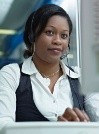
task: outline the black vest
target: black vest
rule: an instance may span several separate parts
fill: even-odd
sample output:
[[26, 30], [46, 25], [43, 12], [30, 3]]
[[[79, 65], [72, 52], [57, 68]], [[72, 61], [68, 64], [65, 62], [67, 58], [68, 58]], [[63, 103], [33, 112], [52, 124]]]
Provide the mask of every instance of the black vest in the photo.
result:
[[[33, 95], [31, 83], [30, 76], [21, 72], [20, 82], [17, 90], [16, 91], [16, 120], [17, 122], [28, 121], [49, 121], [48, 119], [43, 116], [37, 108], [33, 100]], [[68, 78], [69, 80], [72, 93], [73, 100], [74, 106], [72, 107], [76, 107], [80, 109], [81, 110], [85, 109], [84, 108], [84, 96], [80, 94], [79, 89], [80, 91], [80, 84], [78, 78], [70, 78], [68, 75]]]

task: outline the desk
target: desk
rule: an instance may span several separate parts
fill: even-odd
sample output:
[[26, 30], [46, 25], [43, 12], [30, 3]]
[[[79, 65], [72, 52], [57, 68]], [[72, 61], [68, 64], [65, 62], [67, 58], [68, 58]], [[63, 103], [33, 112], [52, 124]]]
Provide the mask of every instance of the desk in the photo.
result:
[[0, 134], [98, 134], [99, 132], [99, 123], [93, 122], [94, 123], [88, 122], [78, 122], [80, 123], [76, 122], [23, 122], [21, 123], [16, 123], [10, 124], [3, 128], [0, 132]]

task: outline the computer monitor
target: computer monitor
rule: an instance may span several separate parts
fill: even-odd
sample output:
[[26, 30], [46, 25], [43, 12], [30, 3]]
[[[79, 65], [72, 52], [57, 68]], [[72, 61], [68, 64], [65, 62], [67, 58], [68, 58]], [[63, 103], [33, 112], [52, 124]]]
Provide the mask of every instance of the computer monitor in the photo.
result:
[[99, 92], [99, 0], [80, 0], [80, 8], [79, 14], [80, 12], [79, 21], [79, 33], [80, 44], [81, 64], [81, 75], [82, 91], [85, 95], [86, 94], [94, 92]]

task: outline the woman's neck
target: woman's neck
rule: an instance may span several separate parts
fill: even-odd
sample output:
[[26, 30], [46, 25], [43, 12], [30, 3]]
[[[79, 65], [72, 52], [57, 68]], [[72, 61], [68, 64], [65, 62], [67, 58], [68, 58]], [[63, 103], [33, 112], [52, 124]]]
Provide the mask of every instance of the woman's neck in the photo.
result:
[[42, 75], [42, 76], [46, 77], [45, 76], [47, 77], [48, 75], [50, 77], [58, 73], [60, 69], [59, 61], [53, 63], [49, 63], [43, 60], [41, 60], [41, 59], [36, 57], [35, 59], [35, 55], [33, 58], [33, 61], [35, 65], [38, 70]]

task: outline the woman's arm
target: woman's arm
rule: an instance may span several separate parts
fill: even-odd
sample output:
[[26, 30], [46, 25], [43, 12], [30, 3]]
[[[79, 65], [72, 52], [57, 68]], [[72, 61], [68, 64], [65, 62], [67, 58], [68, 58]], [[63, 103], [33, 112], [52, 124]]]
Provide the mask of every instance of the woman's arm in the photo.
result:
[[16, 95], [15, 93], [18, 86], [20, 75], [20, 71], [18, 65], [19, 64], [11, 64], [4, 66], [0, 71], [0, 121], [4, 122], [3, 123], [15, 121], [15, 117], [16, 105]]

